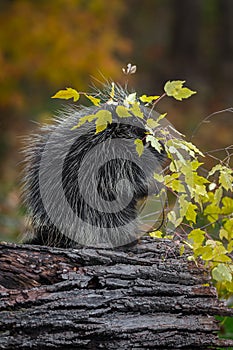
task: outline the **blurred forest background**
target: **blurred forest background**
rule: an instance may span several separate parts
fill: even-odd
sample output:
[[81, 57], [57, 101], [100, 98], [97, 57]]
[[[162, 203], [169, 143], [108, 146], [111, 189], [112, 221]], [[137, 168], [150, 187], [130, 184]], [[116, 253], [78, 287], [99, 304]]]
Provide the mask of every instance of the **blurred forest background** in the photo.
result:
[[[35, 121], [42, 122], [49, 119], [65, 102], [49, 98], [56, 92], [66, 87], [72, 87], [80, 91], [89, 91], [93, 80], [97, 85], [106, 78], [110, 78], [119, 83], [124, 83], [125, 78], [121, 69], [128, 63], [137, 64], [138, 72], [130, 78], [130, 87], [147, 94], [161, 94], [164, 83], [168, 80], [180, 79], [187, 81], [187, 86], [199, 92], [189, 100], [181, 102], [167, 98], [158, 105], [159, 112], [168, 112], [168, 119], [189, 139], [198, 123], [210, 114], [233, 106], [233, 0], [227, 0], [94, 0], [0, 0], [0, 232], [0, 240], [17, 240], [25, 226], [24, 209], [20, 202], [20, 174], [23, 156], [20, 152], [22, 145], [22, 137], [29, 134], [36, 129]], [[210, 124], [203, 124], [192, 141], [205, 151], [223, 148], [232, 144], [232, 113], [228, 112], [215, 115]]]

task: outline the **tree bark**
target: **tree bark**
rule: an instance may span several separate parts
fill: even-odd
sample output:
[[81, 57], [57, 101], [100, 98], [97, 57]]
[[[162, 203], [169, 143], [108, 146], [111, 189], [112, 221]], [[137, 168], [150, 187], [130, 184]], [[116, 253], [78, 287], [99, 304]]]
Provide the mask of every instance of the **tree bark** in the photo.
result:
[[0, 244], [0, 349], [121, 349], [204, 349], [233, 346], [233, 341], [219, 339], [217, 333], [219, 327], [214, 315], [233, 315], [233, 310], [226, 307], [217, 297], [215, 288], [209, 286], [210, 278], [208, 271], [202, 266], [197, 266], [192, 262], [188, 262], [186, 256], [180, 256], [178, 247], [174, 247], [174, 242], [143, 238], [137, 245], [119, 249], [91, 248], [61, 249], [48, 247], [8, 244]]

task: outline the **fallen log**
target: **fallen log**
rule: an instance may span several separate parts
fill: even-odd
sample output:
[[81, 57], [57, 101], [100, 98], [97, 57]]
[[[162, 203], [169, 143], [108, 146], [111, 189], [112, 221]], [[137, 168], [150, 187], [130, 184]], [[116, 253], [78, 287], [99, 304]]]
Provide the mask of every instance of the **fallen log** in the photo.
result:
[[218, 338], [219, 325], [214, 315], [233, 315], [233, 309], [228, 309], [223, 302], [218, 300], [215, 288], [211, 286], [209, 273], [205, 268], [187, 260], [186, 255], [180, 256], [178, 247], [174, 246], [174, 242], [166, 240], [156, 240], [145, 236], [137, 245], [115, 249], [105, 248], [93, 248], [61, 249], [41, 246], [21, 245], [2, 243], [0, 249], [0, 349], [121, 349], [215, 349], [233, 346], [233, 341]]

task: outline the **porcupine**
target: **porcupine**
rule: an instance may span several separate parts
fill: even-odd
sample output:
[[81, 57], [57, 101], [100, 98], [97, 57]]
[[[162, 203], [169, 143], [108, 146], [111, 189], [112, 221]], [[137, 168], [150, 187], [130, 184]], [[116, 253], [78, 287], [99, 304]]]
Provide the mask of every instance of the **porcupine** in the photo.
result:
[[[160, 171], [164, 160], [164, 152], [159, 153], [148, 144], [140, 158], [137, 154], [134, 143], [135, 139], [141, 139], [145, 144], [146, 129], [141, 119], [134, 116], [130, 118], [119, 118], [116, 112], [117, 105], [121, 105], [128, 94], [123, 88], [118, 87], [115, 98], [117, 102], [109, 103], [109, 92], [102, 96], [102, 102], [100, 106], [84, 107], [69, 107], [54, 118], [54, 124], [41, 126], [38, 134], [29, 136], [25, 150], [26, 156], [23, 197], [29, 212], [33, 232], [33, 236], [28, 242], [32, 244], [49, 245], [61, 247], [72, 247], [78, 244], [89, 246], [121, 246], [137, 240], [142, 234], [137, 206], [138, 201], [157, 191], [157, 185], [153, 177], [155, 170]], [[103, 109], [112, 112], [112, 123], [108, 125], [106, 129], [98, 133], [94, 122], [87, 122], [73, 131], [72, 128], [77, 124], [81, 117], [94, 114]], [[150, 110], [145, 107], [141, 107], [143, 114], [148, 117]]]

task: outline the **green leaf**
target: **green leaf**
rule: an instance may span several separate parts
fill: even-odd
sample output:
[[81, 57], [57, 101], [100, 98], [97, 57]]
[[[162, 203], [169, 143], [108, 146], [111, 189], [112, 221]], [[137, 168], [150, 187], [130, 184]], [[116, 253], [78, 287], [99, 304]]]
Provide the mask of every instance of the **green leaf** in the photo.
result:
[[224, 189], [228, 191], [228, 190], [232, 190], [232, 180], [233, 180], [232, 176], [228, 173], [224, 171], [222, 171], [220, 172], [219, 181], [221, 185], [222, 185]]
[[187, 209], [187, 211], [185, 215], [185, 216], [187, 220], [192, 222], [195, 223], [196, 223], [196, 219], [197, 213], [196, 214], [197, 206], [195, 204], [189, 203], [189, 205]]
[[232, 296], [233, 292], [233, 282], [226, 282], [226, 288], [229, 293], [230, 293], [230, 296]]
[[203, 162], [199, 162], [198, 159], [193, 159], [195, 160], [189, 161], [187, 162], [190, 163], [192, 168], [192, 170], [197, 170], [202, 164], [203, 166]]
[[141, 154], [142, 155], [144, 148], [144, 146], [142, 140], [138, 139], [137, 138], [134, 142], [134, 143], [136, 146], [136, 150], [140, 158]]
[[154, 177], [155, 180], [162, 183], [163, 181], [164, 183], [164, 176], [161, 174], [154, 173], [153, 177]]
[[221, 213], [227, 215], [232, 215], [233, 213], [233, 198], [228, 197], [224, 197], [222, 200], [222, 203], [223, 205], [221, 209]]
[[226, 262], [228, 263], [232, 262], [232, 259], [226, 255], [224, 254], [219, 254], [221, 255], [217, 255], [214, 259], [215, 263], [216, 261], [219, 262], [224, 262], [222, 263]]
[[194, 243], [198, 243], [200, 245], [202, 244], [205, 238], [205, 231], [204, 231], [200, 229], [195, 229], [191, 231], [188, 235], [188, 239], [194, 242]]
[[162, 149], [161, 143], [157, 140], [155, 136], [151, 135], [147, 135], [146, 138], [146, 142], [150, 142], [151, 146], [158, 152], [161, 153]]
[[224, 238], [229, 241], [230, 238], [229, 235], [228, 231], [223, 228], [221, 228], [219, 234], [220, 239], [223, 240]]
[[207, 196], [207, 194], [206, 187], [203, 185], [195, 185], [195, 190], [196, 194], [198, 194], [200, 196]]
[[213, 240], [214, 239], [210, 239], [206, 241], [207, 246], [208, 245], [211, 245], [213, 248], [213, 256], [216, 261], [218, 261], [219, 257], [219, 256], [223, 255], [227, 253], [227, 251], [222, 242]]
[[179, 174], [177, 173], [171, 173], [173, 174], [169, 174], [165, 175], [164, 180], [166, 186], [170, 187], [171, 184], [174, 179], [178, 179], [179, 178]]
[[222, 169], [222, 165], [220, 164], [218, 164], [212, 168], [209, 172], [208, 177], [212, 175], [216, 172], [221, 170]]
[[220, 262], [212, 271], [212, 275], [215, 280], [219, 282], [223, 282], [226, 281], [231, 282], [232, 280], [232, 275], [230, 270], [225, 264], [221, 263]]
[[233, 251], [233, 240], [231, 240], [227, 246], [227, 250], [229, 254], [230, 253]]
[[144, 103], [151, 103], [159, 98], [161, 96], [152, 96], [142, 95], [142, 96], [138, 98]]
[[120, 118], [131, 117], [131, 114], [129, 112], [128, 108], [127, 108], [124, 106], [121, 105], [116, 107], [116, 112], [119, 117]]
[[205, 209], [204, 210], [204, 215], [208, 217], [206, 218], [210, 221], [208, 222], [214, 223], [217, 219], [218, 221], [219, 214], [221, 213], [221, 209], [214, 203], [212, 202], [211, 204], [207, 205]]
[[224, 229], [228, 231], [228, 232], [231, 236], [233, 239], [233, 218], [231, 218], [227, 220], [224, 225]]
[[200, 255], [203, 260], [205, 261], [209, 261], [213, 259], [213, 249], [212, 247], [207, 245], [208, 246], [203, 246], [196, 249], [195, 251], [195, 255], [196, 257]]
[[109, 122], [110, 125], [112, 122], [112, 113], [110, 111], [104, 110], [99, 110], [95, 115], [96, 119], [97, 117], [96, 124], [96, 133], [98, 133], [106, 129]]
[[101, 100], [98, 98], [96, 98], [92, 96], [85, 93], [84, 95], [96, 106], [99, 106]]
[[178, 81], [169, 81], [165, 84], [164, 89], [164, 90], [168, 96], [171, 96], [178, 100], [183, 100], [181, 99], [187, 98], [194, 94], [196, 94], [196, 92], [191, 90], [187, 88], [184, 88], [183, 85], [186, 82], [184, 81], [176, 80]]
[[61, 90], [59, 91], [53, 96], [50, 98], [68, 99], [73, 98], [74, 102], [78, 101], [79, 97], [80, 99], [80, 94], [74, 89], [70, 88], [66, 88], [66, 90]]
[[182, 88], [180, 91], [176, 92], [173, 96], [175, 99], [180, 100], [188, 98], [194, 94], [196, 94], [196, 91], [193, 91], [188, 88]]
[[186, 192], [185, 189], [184, 185], [183, 185], [182, 181], [181, 181], [177, 179], [173, 179], [173, 180], [170, 185], [170, 186], [172, 189], [174, 191], [178, 193], [184, 193]]

